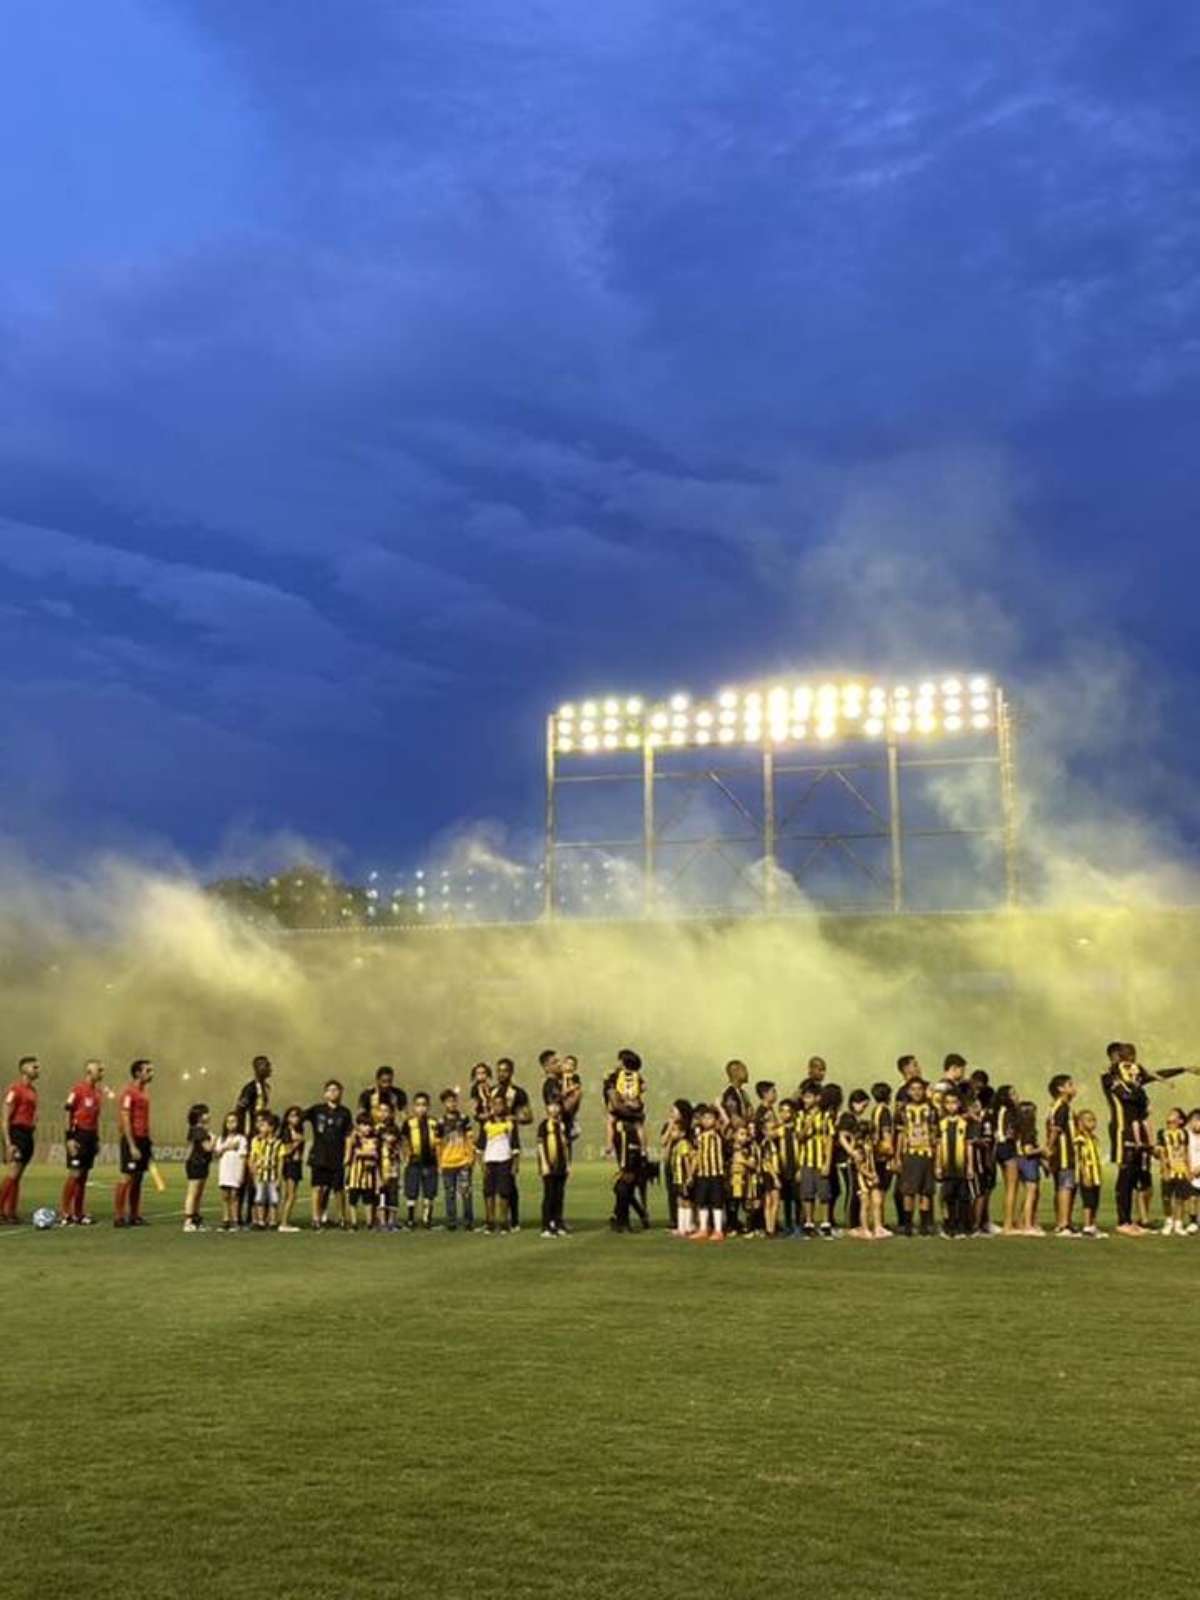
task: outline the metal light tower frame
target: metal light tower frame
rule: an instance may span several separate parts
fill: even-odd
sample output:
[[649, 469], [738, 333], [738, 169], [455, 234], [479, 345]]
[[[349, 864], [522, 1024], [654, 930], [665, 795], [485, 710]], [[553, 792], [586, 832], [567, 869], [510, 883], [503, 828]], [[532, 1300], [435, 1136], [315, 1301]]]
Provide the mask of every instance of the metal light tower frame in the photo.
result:
[[[605, 748], [616, 739], [593, 737], [586, 749], [565, 738], [563, 712], [549, 716], [546, 725], [543, 917], [551, 921], [561, 912], [559, 861], [573, 851], [641, 852], [643, 916], [654, 916], [661, 886], [660, 859], [664, 845], [690, 850], [671, 876], [675, 880], [701, 855], [731, 844], [752, 846], [762, 863], [760, 915], [778, 913], [780, 845], [789, 842], [809, 847], [795, 878], [802, 888], [804, 871], [828, 850], [840, 851], [880, 889], [894, 914], [906, 910], [909, 867], [905, 844], [917, 839], [998, 838], [1003, 859], [1004, 905], [1013, 907], [1020, 901], [1019, 826], [1015, 727], [1012, 706], [1000, 689], [988, 688], [988, 715], [977, 717], [970, 748], [958, 753], [927, 737], [908, 738], [913, 722], [907, 703], [891, 698], [896, 691], [871, 690], [888, 697], [876, 739], [863, 745], [860, 726], [848, 730], [862, 748], [851, 753], [831, 721], [822, 744], [765, 733], [758, 739], [739, 738], [716, 748], [691, 725], [686, 740], [674, 742], [649, 730], [667, 714], [662, 708], [632, 712], [611, 720], [629, 729], [618, 750]], [[905, 827], [903, 774], [957, 768], [995, 770], [1001, 822], [993, 826]], [[642, 828], [640, 838], [561, 838], [559, 792], [566, 784], [640, 783]], [[666, 838], [659, 802], [660, 789], [674, 784], [713, 786], [745, 821], [745, 833], [703, 834], [682, 840]], [[805, 812], [822, 786], [833, 781], [865, 816], [863, 827], [804, 831]], [[739, 798], [729, 781], [755, 768], [759, 769], [761, 808], [758, 814]], [[886, 807], [877, 806], [863, 790], [862, 774], [882, 774], [886, 785]], [[861, 845], [887, 842], [887, 874], [877, 872], [863, 856]], [[802, 792], [785, 811], [780, 806], [780, 779], [803, 779]], [[682, 768], [671, 759], [681, 753], [693, 758], [702, 744], [713, 754], [713, 763]], [[576, 757], [588, 770], [574, 770]]]

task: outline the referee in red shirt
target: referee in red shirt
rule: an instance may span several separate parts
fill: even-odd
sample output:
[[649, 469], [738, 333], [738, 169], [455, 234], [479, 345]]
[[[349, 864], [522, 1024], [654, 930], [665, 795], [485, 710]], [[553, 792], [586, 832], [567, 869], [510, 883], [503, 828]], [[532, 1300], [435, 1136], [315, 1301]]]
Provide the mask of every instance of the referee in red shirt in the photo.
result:
[[146, 1226], [141, 1214], [142, 1184], [152, 1158], [150, 1131], [150, 1102], [147, 1089], [154, 1072], [152, 1061], [140, 1058], [131, 1062], [129, 1083], [119, 1097], [120, 1155], [120, 1176], [115, 1190], [114, 1211], [114, 1227]]
[[85, 1213], [84, 1202], [87, 1183], [98, 1153], [104, 1067], [100, 1060], [92, 1059], [85, 1063], [82, 1077], [70, 1090], [64, 1106], [66, 1122], [65, 1137], [67, 1176], [61, 1196], [61, 1223], [87, 1225], [93, 1220]]
[[38, 1106], [38, 1095], [35, 1085], [41, 1067], [35, 1056], [24, 1056], [18, 1062], [18, 1078], [7, 1090], [4, 1099], [5, 1156], [9, 1169], [0, 1190], [0, 1224], [15, 1224], [19, 1221], [17, 1210], [22, 1175], [33, 1156]]

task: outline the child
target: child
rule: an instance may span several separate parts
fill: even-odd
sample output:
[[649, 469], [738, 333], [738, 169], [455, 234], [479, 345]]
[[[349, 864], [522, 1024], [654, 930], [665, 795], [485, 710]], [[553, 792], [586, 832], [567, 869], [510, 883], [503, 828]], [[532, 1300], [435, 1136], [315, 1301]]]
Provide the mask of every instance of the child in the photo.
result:
[[1031, 1101], [1018, 1102], [1014, 1126], [1019, 1184], [1017, 1200], [1017, 1233], [1027, 1236], [1042, 1237], [1042, 1230], [1036, 1223], [1036, 1219], [1045, 1152], [1038, 1140], [1036, 1105]]
[[973, 1214], [975, 1233], [982, 1235], [993, 1235], [997, 1230], [990, 1217], [990, 1206], [997, 1179], [995, 1097], [994, 1091], [987, 1082], [976, 1084], [979, 1077], [987, 1078], [985, 1073], [972, 1073], [972, 1086], [975, 1097], [967, 1112], [971, 1126], [974, 1199]]
[[1106, 1234], [1100, 1231], [1097, 1226], [1102, 1177], [1102, 1158], [1095, 1114], [1089, 1110], [1079, 1112], [1076, 1121], [1076, 1167], [1079, 1197], [1083, 1215], [1082, 1236], [1088, 1238], [1106, 1238]]
[[1188, 1234], [1195, 1234], [1200, 1231], [1200, 1107], [1190, 1112], [1188, 1120], [1188, 1143], [1192, 1193], [1189, 1203], [1189, 1219], [1186, 1230]]
[[828, 1153], [827, 1146], [832, 1140], [823, 1140], [818, 1088], [811, 1083], [802, 1088], [799, 1120], [800, 1140], [800, 1172], [798, 1186], [802, 1231], [806, 1238], [816, 1238], [816, 1208], [818, 1204], [825, 1205], [829, 1202]]
[[846, 1109], [838, 1118], [835, 1133], [835, 1160], [840, 1192], [844, 1195], [843, 1212], [846, 1227], [857, 1237], [862, 1237], [862, 1198], [859, 1171], [861, 1163], [861, 1145], [870, 1138], [870, 1124], [867, 1114], [871, 1099], [865, 1090], [858, 1089], [851, 1092]]
[[1004, 1186], [1001, 1235], [1014, 1236], [1020, 1231], [1017, 1222], [1017, 1207], [1019, 1176], [1019, 1161], [1016, 1137], [1018, 1105], [1013, 1087], [1005, 1083], [996, 1089], [993, 1103], [995, 1127], [995, 1148], [996, 1166]]
[[723, 1242], [725, 1237], [725, 1154], [723, 1141], [717, 1127], [718, 1113], [711, 1105], [703, 1105], [697, 1109], [700, 1130], [696, 1140], [694, 1192], [697, 1227], [690, 1237], [692, 1242]]
[[279, 1136], [279, 1122], [275, 1112], [260, 1112], [255, 1121], [255, 1135], [251, 1142], [248, 1160], [248, 1169], [253, 1188], [253, 1227], [262, 1232], [277, 1225], [280, 1199], [280, 1187], [285, 1148], [284, 1142]]
[[1187, 1213], [1192, 1193], [1187, 1118], [1182, 1108], [1173, 1107], [1167, 1112], [1165, 1124], [1160, 1130], [1155, 1153], [1160, 1165], [1165, 1218], [1162, 1231], [1163, 1236], [1185, 1236]]
[[360, 1110], [355, 1117], [354, 1125], [347, 1139], [345, 1156], [346, 1192], [355, 1232], [362, 1223], [364, 1210], [366, 1226], [373, 1228], [377, 1222], [380, 1166], [380, 1138], [370, 1110]]
[[472, 1069], [469, 1091], [475, 1122], [481, 1123], [488, 1118], [494, 1093], [491, 1068], [489, 1064], [481, 1061], [476, 1063]]
[[937, 1147], [937, 1115], [927, 1099], [925, 1081], [915, 1077], [907, 1085], [907, 1098], [896, 1107], [897, 1149], [900, 1165], [899, 1189], [905, 1218], [903, 1232], [905, 1237], [913, 1237], [914, 1214], [918, 1217], [921, 1236], [933, 1236], [932, 1208], [935, 1189], [935, 1158]]
[[781, 1124], [777, 1121], [760, 1127], [756, 1147], [758, 1177], [760, 1196], [760, 1220], [762, 1230], [768, 1238], [778, 1237], [778, 1222], [780, 1202], [780, 1190], [778, 1156], [779, 1147], [776, 1135]]
[[1055, 1237], [1073, 1238], [1072, 1213], [1077, 1183], [1075, 1121], [1072, 1104], [1078, 1090], [1074, 1079], [1066, 1074], [1057, 1074], [1049, 1081], [1048, 1088], [1052, 1103], [1046, 1126], [1046, 1145], [1049, 1155], [1049, 1167], [1053, 1178], [1055, 1202]]
[[442, 1091], [440, 1101], [442, 1109], [439, 1159], [448, 1232], [457, 1230], [460, 1204], [464, 1230], [470, 1232], [474, 1227], [473, 1196], [473, 1174], [475, 1150], [468, 1119], [460, 1108], [457, 1088], [449, 1088]]
[[693, 1230], [693, 1193], [696, 1165], [690, 1125], [690, 1114], [686, 1115], [682, 1108], [687, 1102], [676, 1102], [673, 1108], [675, 1123], [667, 1153], [670, 1190], [673, 1194], [675, 1213], [674, 1233], [680, 1238], [687, 1238]]
[[420, 1200], [422, 1226], [427, 1230], [432, 1228], [434, 1207], [438, 1191], [439, 1167], [440, 1125], [430, 1117], [430, 1096], [422, 1091], [413, 1096], [412, 1112], [401, 1125], [401, 1147], [404, 1160], [404, 1188], [406, 1204], [406, 1229], [415, 1230], [417, 1207]]
[[943, 1212], [942, 1238], [968, 1237], [972, 1227], [971, 1192], [973, 1146], [970, 1125], [962, 1109], [962, 1096], [953, 1086], [946, 1086], [941, 1094], [942, 1114], [938, 1119], [935, 1179], [940, 1183]]
[[779, 1117], [777, 1106], [777, 1086], [772, 1082], [763, 1080], [756, 1083], [755, 1088], [757, 1100], [753, 1118], [756, 1139], [760, 1141], [765, 1133], [772, 1131], [778, 1123]]
[[756, 1199], [756, 1159], [752, 1135], [749, 1126], [739, 1122], [734, 1131], [729, 1166], [728, 1200], [729, 1230], [736, 1237], [745, 1237], [752, 1229], [751, 1209]]
[[[563, 1119], [569, 1141], [574, 1144], [579, 1136], [577, 1119], [582, 1096], [582, 1080], [577, 1056], [567, 1055], [562, 1058], [560, 1078], [560, 1095], [563, 1106]], [[561, 1226], [559, 1232], [570, 1232], [567, 1228]]]
[[546, 1106], [546, 1117], [537, 1128], [538, 1168], [543, 1183], [542, 1238], [555, 1238], [563, 1232], [563, 1217], [566, 1185], [570, 1174], [570, 1142], [561, 1101], [553, 1098]]
[[293, 1104], [285, 1110], [281, 1130], [281, 1137], [284, 1148], [282, 1167], [282, 1200], [277, 1231], [281, 1233], [295, 1233], [300, 1231], [291, 1221], [303, 1175], [305, 1144], [303, 1108]]
[[189, 1109], [187, 1117], [187, 1154], [185, 1172], [187, 1183], [184, 1212], [183, 1231], [191, 1233], [204, 1230], [200, 1215], [200, 1206], [212, 1161], [215, 1142], [209, 1123], [209, 1107], [198, 1103]]
[[240, 1131], [241, 1120], [237, 1111], [231, 1111], [224, 1117], [222, 1134], [215, 1144], [214, 1153], [218, 1159], [218, 1182], [222, 1196], [222, 1231], [234, 1231], [238, 1226], [238, 1198], [244, 1180], [249, 1142]]
[[[877, 1181], [881, 1200], [880, 1205], [881, 1217], [886, 1207], [886, 1197], [895, 1174], [895, 1129], [891, 1101], [891, 1087], [881, 1080], [872, 1085], [870, 1093], [872, 1102], [870, 1112], [871, 1144]], [[890, 1237], [890, 1230], [885, 1230]]]
[[517, 1134], [515, 1119], [509, 1114], [507, 1099], [502, 1093], [493, 1096], [489, 1114], [480, 1123], [477, 1146], [483, 1152], [485, 1223], [485, 1234], [508, 1233], [512, 1188], [512, 1166]]
[[843, 1096], [839, 1084], [825, 1083], [819, 1087], [818, 1120], [811, 1126], [816, 1129], [819, 1142], [817, 1149], [825, 1176], [827, 1195], [824, 1205], [824, 1219], [818, 1230], [822, 1238], [834, 1239], [841, 1236], [835, 1220], [837, 1202], [841, 1195], [843, 1180], [848, 1199], [854, 1186], [849, 1180], [848, 1171], [845, 1175], [838, 1169], [837, 1158], [840, 1153], [836, 1135], [836, 1129], [842, 1110]]
[[779, 1120], [773, 1135], [776, 1152], [775, 1162], [777, 1174], [778, 1194], [783, 1214], [783, 1234], [793, 1238], [804, 1238], [800, 1222], [798, 1189], [801, 1158], [801, 1138], [796, 1116], [796, 1104], [788, 1097], [779, 1103]]
[[685, 1119], [690, 1121], [691, 1111], [690, 1103], [685, 1100], [677, 1100], [672, 1103], [666, 1119], [660, 1130], [660, 1147], [666, 1173], [665, 1182], [667, 1201], [669, 1228], [673, 1235], [678, 1233], [678, 1199], [672, 1155], [674, 1144], [684, 1135]]

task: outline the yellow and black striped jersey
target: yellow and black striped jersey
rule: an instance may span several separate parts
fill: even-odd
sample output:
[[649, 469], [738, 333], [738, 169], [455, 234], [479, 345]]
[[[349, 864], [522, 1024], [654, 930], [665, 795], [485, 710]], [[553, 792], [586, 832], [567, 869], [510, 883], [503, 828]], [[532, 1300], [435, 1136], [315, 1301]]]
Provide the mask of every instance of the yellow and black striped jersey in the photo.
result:
[[265, 1135], [255, 1135], [250, 1144], [249, 1161], [256, 1182], [268, 1183], [279, 1183], [286, 1151], [285, 1142], [275, 1133]]
[[372, 1190], [377, 1187], [379, 1172], [379, 1138], [375, 1132], [356, 1128], [350, 1137], [346, 1167], [346, 1185], [348, 1189]]
[[723, 1177], [725, 1173], [725, 1150], [723, 1141], [716, 1129], [702, 1129], [696, 1141], [696, 1175], [702, 1178], [714, 1178]]
[[944, 1178], [959, 1178], [969, 1176], [971, 1168], [970, 1151], [970, 1124], [968, 1119], [959, 1113], [942, 1116], [937, 1123], [937, 1151], [936, 1164], [938, 1175]]
[[1189, 1153], [1188, 1132], [1186, 1127], [1175, 1128], [1164, 1126], [1159, 1133], [1158, 1150], [1163, 1180], [1191, 1180], [1191, 1167]]
[[821, 1173], [828, 1173], [832, 1167], [835, 1137], [834, 1117], [832, 1113], [817, 1108], [804, 1113], [802, 1120], [802, 1165]]
[[1077, 1180], [1081, 1187], [1095, 1188], [1100, 1186], [1102, 1177], [1102, 1159], [1099, 1139], [1095, 1133], [1081, 1130], [1076, 1131], [1076, 1164]]
[[686, 1189], [690, 1184], [695, 1174], [696, 1163], [695, 1150], [689, 1137], [683, 1136], [678, 1138], [672, 1143], [669, 1153], [669, 1170], [672, 1182], [676, 1189]]
[[928, 1102], [906, 1101], [897, 1111], [897, 1125], [904, 1152], [909, 1155], [933, 1156], [936, 1152], [938, 1115]]

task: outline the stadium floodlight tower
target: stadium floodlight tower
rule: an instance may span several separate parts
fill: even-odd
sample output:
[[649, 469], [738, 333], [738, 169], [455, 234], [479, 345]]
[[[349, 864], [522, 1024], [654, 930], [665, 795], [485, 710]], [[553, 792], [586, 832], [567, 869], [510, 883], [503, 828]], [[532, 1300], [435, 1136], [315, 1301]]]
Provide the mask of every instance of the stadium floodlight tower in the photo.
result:
[[[805, 877], [818, 859], [837, 852], [871, 881], [879, 906], [900, 913], [908, 904], [910, 846], [916, 841], [989, 836], [999, 841], [1005, 904], [1014, 905], [1019, 898], [1016, 775], [1012, 708], [1000, 687], [986, 675], [951, 673], [902, 681], [846, 674], [779, 678], [719, 692], [702, 700], [680, 692], [660, 700], [611, 694], [565, 703], [547, 717], [544, 915], [551, 920], [562, 911], [561, 872], [565, 852], [590, 850], [640, 854], [642, 913], [654, 915], [665, 887], [661, 863], [668, 843], [689, 852], [674, 872], [677, 878], [697, 856], [733, 843], [752, 852], [755, 864], [753, 913], [777, 913], [781, 883], [805, 888]], [[641, 837], [564, 837], [560, 822], [563, 785], [640, 783]], [[991, 770], [982, 786], [997, 803], [994, 821], [967, 827], [959, 808], [939, 806], [927, 825], [905, 821], [905, 783], [949, 768]], [[669, 840], [659, 801], [669, 784], [702, 785], [736, 810], [741, 835], [702, 834]], [[831, 787], [856, 814], [853, 822], [813, 827], [813, 798]], [[752, 764], [753, 798], [746, 798], [747, 763]], [[781, 869], [780, 856], [786, 846], [796, 863]], [[869, 850], [879, 850], [880, 866], [871, 866]]]

